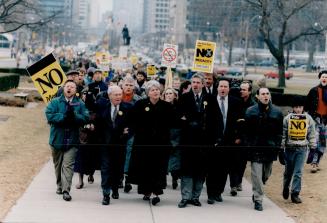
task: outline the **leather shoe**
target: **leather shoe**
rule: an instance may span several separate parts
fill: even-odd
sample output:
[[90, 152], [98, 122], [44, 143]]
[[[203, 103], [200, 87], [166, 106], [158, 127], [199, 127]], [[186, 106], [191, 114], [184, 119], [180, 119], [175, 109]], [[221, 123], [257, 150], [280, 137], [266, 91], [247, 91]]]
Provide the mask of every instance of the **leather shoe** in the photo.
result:
[[89, 175], [88, 178], [88, 182], [89, 184], [93, 184], [94, 180], [94, 179], [93, 175]]
[[178, 207], [181, 208], [185, 208], [189, 202], [187, 201], [189, 200], [183, 199], [179, 202]]
[[112, 193], [112, 198], [115, 199], [119, 199], [119, 195], [118, 191], [116, 191]]
[[70, 195], [67, 191], [64, 191], [63, 194], [63, 199], [66, 201], [71, 201], [72, 197]]
[[104, 196], [102, 201], [102, 205], [109, 205], [110, 203], [110, 197], [111, 196], [108, 195]]
[[282, 195], [285, 200], [287, 200], [289, 197], [289, 189], [290, 188], [287, 187], [283, 188], [283, 190]]
[[213, 198], [218, 202], [223, 202], [223, 198], [222, 198], [221, 194], [218, 195]]
[[237, 191], [242, 191], [243, 190], [242, 185], [243, 184], [239, 184], [237, 187]]
[[56, 190], [56, 194], [60, 195], [63, 194], [62, 190], [63, 189], [59, 188]]
[[198, 199], [193, 199], [191, 203], [195, 206], [202, 206], [202, 205]]
[[214, 204], [215, 202], [215, 201], [212, 197], [208, 197], [207, 203], [210, 204]]
[[230, 193], [232, 196], [237, 196], [237, 191], [236, 187], [232, 187]]
[[124, 191], [125, 193], [129, 193], [132, 189], [132, 185], [129, 183], [125, 183]]
[[144, 195], [143, 200], [145, 201], [149, 201], [150, 200], [150, 196], [148, 195]]
[[258, 211], [263, 211], [263, 209], [262, 205], [259, 201], [255, 201], [254, 205], [254, 209]]
[[160, 202], [160, 198], [157, 196], [153, 198], [152, 201], [152, 205], [155, 205]]
[[83, 182], [82, 184], [78, 184], [76, 185], [76, 189], [82, 189], [84, 185]]
[[298, 204], [303, 202], [302, 201], [299, 196], [298, 194], [291, 194], [291, 197], [292, 203]]

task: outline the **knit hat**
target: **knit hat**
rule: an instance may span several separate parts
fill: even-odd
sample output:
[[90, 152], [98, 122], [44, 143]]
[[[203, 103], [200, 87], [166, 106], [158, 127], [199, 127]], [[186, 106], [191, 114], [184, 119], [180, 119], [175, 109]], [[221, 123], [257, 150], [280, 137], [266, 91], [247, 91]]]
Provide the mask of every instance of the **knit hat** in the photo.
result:
[[292, 102], [292, 107], [300, 106], [304, 106], [305, 103], [304, 96], [294, 96]]

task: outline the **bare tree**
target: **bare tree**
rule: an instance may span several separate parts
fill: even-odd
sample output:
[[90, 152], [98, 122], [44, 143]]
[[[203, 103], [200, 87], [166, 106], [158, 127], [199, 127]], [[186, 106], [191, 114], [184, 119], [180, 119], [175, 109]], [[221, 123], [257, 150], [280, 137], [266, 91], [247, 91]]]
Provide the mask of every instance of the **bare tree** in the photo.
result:
[[[285, 61], [284, 50], [286, 46], [300, 38], [299, 37], [317, 35], [323, 33], [326, 28], [322, 26], [318, 27], [314, 27], [312, 21], [307, 18], [308, 15], [319, 13], [324, 13], [324, 10], [320, 7], [325, 7], [327, 0], [244, 0], [248, 5], [250, 10], [257, 14], [260, 20], [259, 31], [263, 37], [263, 39], [270, 51], [277, 61], [278, 65], [279, 75], [278, 87], [286, 87], [285, 76]], [[316, 23], [323, 24], [322, 20], [317, 20]], [[318, 19], [324, 19], [321, 15]], [[294, 24], [302, 24], [294, 27]]]
[[0, 0], [0, 28], [1, 26], [0, 34], [5, 33], [12, 32], [21, 28], [22, 27], [33, 27], [46, 24], [57, 16], [61, 13], [61, 11], [53, 12], [50, 15], [42, 13], [42, 9], [41, 11], [37, 0]]

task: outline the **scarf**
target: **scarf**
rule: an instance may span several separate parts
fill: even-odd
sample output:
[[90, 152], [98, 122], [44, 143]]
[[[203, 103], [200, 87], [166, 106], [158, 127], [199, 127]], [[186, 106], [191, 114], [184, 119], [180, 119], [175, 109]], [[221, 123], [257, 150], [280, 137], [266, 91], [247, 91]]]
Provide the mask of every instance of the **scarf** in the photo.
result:
[[327, 104], [327, 84], [326, 86], [322, 86], [321, 83], [319, 86], [322, 90], [322, 98], [323, 102]]

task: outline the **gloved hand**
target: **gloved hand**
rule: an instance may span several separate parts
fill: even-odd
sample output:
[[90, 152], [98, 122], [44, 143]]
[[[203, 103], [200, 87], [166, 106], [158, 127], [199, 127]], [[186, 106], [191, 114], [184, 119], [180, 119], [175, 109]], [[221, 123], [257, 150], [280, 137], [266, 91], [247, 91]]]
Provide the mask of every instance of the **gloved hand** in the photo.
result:
[[278, 152], [278, 159], [281, 165], [285, 165], [285, 155], [284, 148], [280, 148]]
[[75, 113], [74, 115], [74, 110], [73, 106], [69, 104], [67, 107], [67, 109], [65, 115], [65, 121], [72, 122], [74, 119]]

